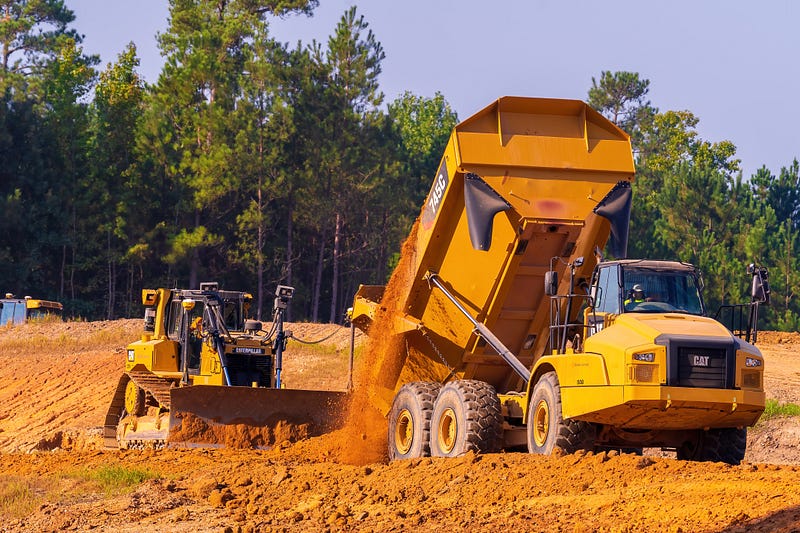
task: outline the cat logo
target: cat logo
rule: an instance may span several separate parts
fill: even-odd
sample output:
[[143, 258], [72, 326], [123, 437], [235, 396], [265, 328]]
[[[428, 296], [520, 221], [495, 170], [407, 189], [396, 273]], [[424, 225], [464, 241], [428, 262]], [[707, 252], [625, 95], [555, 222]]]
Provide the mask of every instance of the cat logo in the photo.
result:
[[692, 356], [693, 360], [692, 365], [695, 366], [707, 367], [709, 366], [709, 362], [710, 356], [696, 355]]

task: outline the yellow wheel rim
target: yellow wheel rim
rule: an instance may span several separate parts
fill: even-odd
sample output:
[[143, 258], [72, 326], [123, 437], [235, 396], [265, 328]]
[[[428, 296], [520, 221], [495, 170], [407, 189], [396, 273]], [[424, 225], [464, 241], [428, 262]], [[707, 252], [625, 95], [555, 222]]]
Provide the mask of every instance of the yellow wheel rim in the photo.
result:
[[549, 432], [549, 408], [545, 400], [540, 400], [535, 407], [533, 419], [533, 435], [535, 444], [540, 447], [544, 446]]
[[125, 393], [125, 409], [127, 413], [132, 414], [138, 414], [135, 413], [137, 406], [138, 387], [132, 380], [127, 382]]
[[452, 452], [456, 445], [457, 425], [457, 421], [455, 413], [452, 408], [448, 408], [443, 411], [438, 424], [438, 436], [437, 440], [440, 451], [446, 454]]
[[401, 455], [407, 454], [411, 448], [413, 440], [413, 419], [410, 412], [406, 409], [402, 409], [398, 415], [395, 427], [394, 438], [396, 448]]

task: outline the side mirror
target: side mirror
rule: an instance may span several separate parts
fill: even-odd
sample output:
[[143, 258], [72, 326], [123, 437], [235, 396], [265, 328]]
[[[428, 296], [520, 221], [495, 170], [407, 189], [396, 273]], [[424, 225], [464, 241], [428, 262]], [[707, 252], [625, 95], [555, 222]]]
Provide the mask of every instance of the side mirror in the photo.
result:
[[557, 295], [558, 289], [558, 276], [556, 271], [547, 271], [545, 274], [544, 283], [545, 287], [544, 288], [546, 296], [553, 296]]
[[769, 306], [770, 300], [770, 294], [769, 277], [767, 269], [764, 267], [758, 267], [752, 264], [748, 266], [748, 273], [752, 274], [753, 278], [752, 277], [751, 297], [753, 302], [758, 302]]

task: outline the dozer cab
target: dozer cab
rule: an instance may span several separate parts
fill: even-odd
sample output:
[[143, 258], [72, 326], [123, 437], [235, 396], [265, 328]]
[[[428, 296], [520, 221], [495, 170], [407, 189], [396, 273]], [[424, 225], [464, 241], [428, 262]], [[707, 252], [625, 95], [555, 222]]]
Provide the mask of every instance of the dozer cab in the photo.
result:
[[[744, 457], [746, 428], [756, 422], [764, 408], [763, 357], [750, 341], [754, 331], [748, 327], [742, 339], [707, 314], [700, 294], [701, 278], [693, 267], [675, 262], [625, 261], [635, 167], [629, 136], [586, 104], [575, 100], [502, 97], [454, 127], [430, 191], [389, 287], [362, 286], [355, 298], [350, 320], [372, 337], [387, 337], [373, 396], [388, 416], [388, 452], [392, 459], [523, 449], [538, 453], [616, 448], [630, 451], [653, 446], [676, 450], [680, 458], [738, 463]], [[759, 301], [730, 309], [752, 323]], [[754, 285], [767, 294], [766, 269], [753, 267]], [[606, 245], [618, 262], [603, 261], [601, 252]]]
[[226, 430], [235, 425], [238, 435], [246, 433], [249, 445], [265, 446], [272, 444], [270, 430], [277, 425], [301, 427], [303, 437], [325, 432], [340, 425], [346, 396], [345, 392], [282, 389], [282, 359], [289, 333], [284, 330], [283, 318], [293, 293], [293, 288], [279, 285], [276, 291], [273, 322], [269, 331], [262, 331], [261, 322], [245, 319], [251, 296], [245, 292], [219, 290], [217, 283], [202, 283], [199, 290], [163, 289], [143, 289], [141, 298], [146, 307], [142, 339], [127, 345], [125, 371], [119, 381], [105, 420], [104, 437], [106, 447], [161, 447], [167, 444], [226, 444]]

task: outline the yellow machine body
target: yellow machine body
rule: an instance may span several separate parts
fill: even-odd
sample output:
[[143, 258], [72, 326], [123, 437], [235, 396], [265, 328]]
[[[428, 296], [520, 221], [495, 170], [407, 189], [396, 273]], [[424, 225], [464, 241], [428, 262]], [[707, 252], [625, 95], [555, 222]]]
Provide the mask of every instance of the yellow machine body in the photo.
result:
[[[558, 295], [567, 295], [573, 287], [589, 287], [602, 250], [610, 240], [626, 239], [634, 165], [629, 136], [581, 101], [509, 97], [498, 100], [458, 125], [452, 133], [416, 228], [403, 250], [412, 272], [406, 289], [390, 292], [396, 303], [386, 301], [380, 287], [363, 287], [355, 299], [351, 317], [357, 326], [367, 330], [379, 309], [394, 309], [395, 352], [385, 354], [385, 367], [397, 367], [396, 381], [389, 380], [375, 397], [387, 398], [384, 410], [389, 413], [392, 395], [407, 383], [475, 380], [490, 384], [500, 395], [508, 446], [520, 446], [534, 387], [543, 374], [556, 372], [564, 418], [586, 421], [616, 431], [610, 443], [637, 444], [633, 434], [648, 430], [675, 431], [752, 426], [764, 410], [763, 359], [757, 348], [735, 338], [724, 326], [710, 318], [679, 313], [607, 314], [584, 311], [591, 299], [571, 309], [555, 306], [561, 323], [579, 321], [579, 346], [570, 342], [552, 349], [553, 299], [545, 293], [545, 275], [556, 274]], [[683, 336], [671, 345], [685, 351], [685, 339], [699, 340], [700, 344], [722, 342], [735, 353], [735, 382], [722, 387], [675, 386], [676, 363], [668, 364], [664, 341], [671, 335]], [[492, 333], [530, 373], [516, 371], [480, 331], [478, 325]], [[643, 350], [655, 353], [653, 362], [634, 361], [633, 356]], [[660, 436], [648, 441], [667, 445], [678, 436]], [[460, 313], [452, 299], [465, 309]]]
[[[125, 371], [119, 382], [106, 417], [105, 442], [108, 447], [160, 446], [170, 444], [225, 444], [227, 425], [246, 426], [245, 433], [263, 434], [258, 442], [268, 444], [270, 428], [280, 424], [302, 427], [304, 435], [324, 432], [340, 425], [347, 396], [346, 392], [289, 390], [278, 387], [279, 369], [278, 343], [284, 343], [281, 327], [268, 333], [262, 332], [258, 322], [244, 320], [251, 297], [246, 293], [218, 290], [214, 284], [209, 288], [198, 290], [163, 289], [144, 289], [142, 295], [145, 310], [145, 327], [141, 339], [127, 345]], [[206, 430], [196, 431], [199, 423]]]

